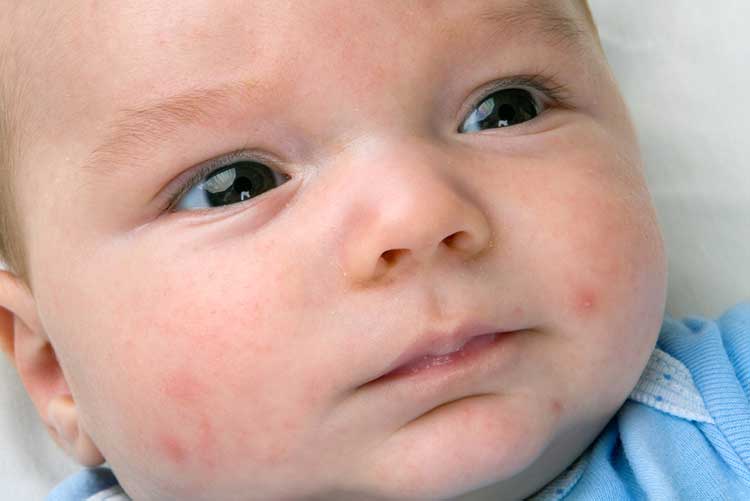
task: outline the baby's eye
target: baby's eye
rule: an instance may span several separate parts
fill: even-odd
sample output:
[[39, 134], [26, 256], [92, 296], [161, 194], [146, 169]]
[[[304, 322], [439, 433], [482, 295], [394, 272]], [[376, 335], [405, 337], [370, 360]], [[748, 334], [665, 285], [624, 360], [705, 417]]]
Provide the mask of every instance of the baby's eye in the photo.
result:
[[486, 127], [492, 127], [501, 128], [519, 124], [532, 119], [539, 115], [540, 111], [534, 96], [527, 90], [517, 88], [501, 89], [491, 94], [479, 104], [459, 128], [459, 132], [466, 132], [479, 131]]
[[292, 177], [285, 174], [281, 174], [258, 162], [245, 160], [235, 162], [207, 173], [199, 172], [197, 177], [204, 181], [188, 183], [174, 202], [174, 211], [189, 210], [218, 207], [244, 201], [255, 197], [282, 184]]

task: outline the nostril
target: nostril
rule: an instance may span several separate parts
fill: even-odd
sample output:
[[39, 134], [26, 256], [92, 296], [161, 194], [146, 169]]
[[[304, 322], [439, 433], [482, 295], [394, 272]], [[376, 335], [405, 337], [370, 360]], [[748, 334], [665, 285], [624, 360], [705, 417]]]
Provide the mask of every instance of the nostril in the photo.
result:
[[471, 243], [471, 237], [464, 231], [459, 231], [449, 236], [444, 239], [445, 244], [449, 246], [454, 248], [463, 250], [469, 247]]
[[397, 261], [402, 254], [408, 253], [408, 250], [402, 249], [394, 249], [385, 252], [381, 255], [383, 260], [390, 265]]

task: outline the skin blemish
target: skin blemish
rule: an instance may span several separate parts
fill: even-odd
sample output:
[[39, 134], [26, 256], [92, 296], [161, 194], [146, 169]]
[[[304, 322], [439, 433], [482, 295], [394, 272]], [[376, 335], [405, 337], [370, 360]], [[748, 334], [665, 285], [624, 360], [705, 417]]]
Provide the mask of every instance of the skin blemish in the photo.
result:
[[164, 457], [168, 459], [172, 464], [184, 468], [191, 457], [200, 461], [203, 467], [209, 470], [214, 470], [217, 465], [217, 460], [215, 452], [215, 436], [208, 416], [202, 415], [199, 423], [190, 423], [198, 427], [195, 431], [197, 442], [192, 444], [186, 444], [172, 434], [168, 433], [162, 433], [158, 438], [158, 445]]
[[555, 418], [559, 418], [562, 413], [563, 407], [561, 400], [553, 399], [551, 403], [551, 410]]
[[185, 448], [181, 444], [177, 438], [168, 434], [164, 434], [158, 440], [160, 448], [163, 452], [164, 456], [168, 458], [173, 463], [177, 465], [183, 465], [187, 458], [187, 453]]
[[590, 316], [597, 310], [597, 297], [595, 292], [589, 289], [579, 289], [575, 294], [573, 307], [575, 312], [578, 316]]
[[167, 377], [163, 386], [163, 391], [166, 397], [181, 404], [188, 404], [195, 401], [201, 390], [201, 383], [188, 371], [183, 369], [174, 372]]
[[185, 438], [191, 437], [189, 443], [182, 442], [172, 435], [165, 433], [159, 438], [159, 444], [164, 456], [174, 464], [182, 466], [192, 457], [199, 458], [205, 468], [212, 469], [216, 466], [217, 462], [215, 455], [215, 442], [216, 438], [209, 417], [202, 410], [205, 405], [202, 399], [209, 393], [203, 384], [190, 368], [184, 367], [169, 373], [162, 382], [162, 392], [166, 400], [172, 402], [180, 412], [183, 422], [192, 433]]

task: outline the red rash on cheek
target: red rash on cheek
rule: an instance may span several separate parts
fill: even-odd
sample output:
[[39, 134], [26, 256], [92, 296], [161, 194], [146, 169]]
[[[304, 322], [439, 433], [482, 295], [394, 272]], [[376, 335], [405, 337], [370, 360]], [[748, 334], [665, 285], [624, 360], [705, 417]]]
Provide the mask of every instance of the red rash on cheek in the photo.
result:
[[185, 466], [189, 458], [200, 459], [202, 468], [212, 468], [216, 466], [215, 449], [215, 439], [211, 422], [204, 409], [210, 408], [209, 403], [203, 401], [207, 394], [207, 389], [191, 370], [183, 368], [170, 373], [165, 379], [161, 389], [165, 408], [176, 412], [164, 412], [165, 417], [171, 415], [176, 416], [176, 420], [167, 424], [169, 431], [164, 431], [158, 434], [157, 441], [158, 446], [164, 457], [177, 466]]
[[182, 442], [174, 434], [166, 432], [160, 434], [157, 440], [158, 446], [163, 456], [169, 460], [174, 466], [183, 468], [187, 467], [190, 459], [199, 460], [196, 466], [202, 469], [214, 470], [217, 466], [217, 461], [212, 452], [214, 449], [214, 436], [212, 432], [212, 428], [208, 418], [204, 415], [201, 419], [200, 428], [198, 432], [199, 438], [197, 444], [189, 450], [189, 446]]
[[165, 456], [174, 464], [181, 465], [187, 460], [187, 453], [178, 440], [178, 439], [173, 436], [168, 434], [164, 434], [158, 439], [159, 446]]
[[169, 374], [165, 380], [162, 388], [164, 396], [171, 401], [174, 401], [180, 405], [186, 406], [195, 403], [204, 390], [199, 379], [195, 377], [191, 371], [186, 369], [180, 369]]

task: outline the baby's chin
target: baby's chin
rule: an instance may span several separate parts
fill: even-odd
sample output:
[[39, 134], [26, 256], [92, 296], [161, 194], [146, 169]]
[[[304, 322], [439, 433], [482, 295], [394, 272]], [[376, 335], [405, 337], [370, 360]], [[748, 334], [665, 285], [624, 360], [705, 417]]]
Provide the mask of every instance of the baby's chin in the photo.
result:
[[550, 403], [526, 392], [513, 395], [503, 394], [483, 395], [448, 403], [413, 421], [383, 443], [374, 453], [368, 464], [366, 480], [359, 490], [361, 497], [346, 497], [352, 490], [338, 492], [337, 499], [365, 499], [368, 492], [375, 499], [480, 499], [484, 492], [503, 493], [503, 497], [494, 497], [490, 499], [516, 499], [532, 494], [574, 461], [593, 436], [577, 436], [564, 442], [556, 437], [567, 436], [561, 413], [549, 410]]

